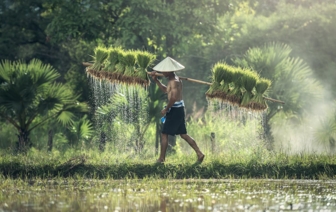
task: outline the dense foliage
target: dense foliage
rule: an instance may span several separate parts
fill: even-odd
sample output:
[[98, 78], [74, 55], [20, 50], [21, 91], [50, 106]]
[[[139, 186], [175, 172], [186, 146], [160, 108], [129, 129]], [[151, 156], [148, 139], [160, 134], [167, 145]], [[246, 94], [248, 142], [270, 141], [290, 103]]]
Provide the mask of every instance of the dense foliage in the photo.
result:
[[[148, 0], [144, 1], [136, 0], [97, 1], [93, 0], [5, 0], [0, 2], [0, 60], [21, 61], [26, 64], [34, 58], [39, 59], [44, 64], [50, 64], [60, 74], [56, 81], [64, 83], [71, 91], [65, 91], [78, 95], [78, 101], [90, 103], [92, 109], [98, 108], [92, 100], [93, 93], [81, 62], [91, 62], [94, 48], [100, 45], [147, 51], [156, 55], [157, 59], [155, 63], [167, 56], [171, 56], [187, 67], [180, 75], [202, 80], [209, 81], [213, 65], [219, 62], [253, 68], [261, 77], [272, 79], [272, 87], [267, 95], [285, 101], [286, 105], [282, 108], [275, 104], [269, 102], [268, 120], [273, 119], [266, 133], [270, 134], [279, 131], [279, 126], [288, 124], [288, 119], [295, 126], [312, 115], [311, 109], [316, 111], [316, 103], [324, 103], [329, 106], [332, 99], [336, 98], [336, 64], [334, 60], [336, 46], [336, 3], [332, 0], [317, 1], [313, 0], [191, 0], [180, 1], [176, 0]], [[195, 112], [208, 107], [205, 94], [209, 87], [186, 82], [184, 92], [188, 116], [193, 116]], [[46, 139], [50, 130], [45, 126], [41, 125], [30, 133], [34, 138], [33, 144], [40, 148], [41, 138]], [[9, 147], [3, 143], [15, 141], [13, 130], [5, 125], [5, 119], [1, 119], [1, 136], [8, 139], [1, 139], [1, 146]], [[80, 139], [75, 142], [68, 142], [68, 139], [73, 140], [69, 134], [62, 131], [59, 123], [55, 122], [55, 138], [71, 144], [78, 143]], [[334, 127], [330, 134], [317, 136], [328, 142], [335, 141]], [[94, 110], [86, 116], [93, 122]], [[159, 96], [153, 93], [154, 89], [149, 87], [149, 96]], [[95, 134], [94, 139], [88, 139], [94, 143], [99, 136]], [[89, 124], [86, 118], [80, 122]], [[43, 114], [38, 111], [36, 117]], [[329, 123], [329, 119], [320, 123]]]

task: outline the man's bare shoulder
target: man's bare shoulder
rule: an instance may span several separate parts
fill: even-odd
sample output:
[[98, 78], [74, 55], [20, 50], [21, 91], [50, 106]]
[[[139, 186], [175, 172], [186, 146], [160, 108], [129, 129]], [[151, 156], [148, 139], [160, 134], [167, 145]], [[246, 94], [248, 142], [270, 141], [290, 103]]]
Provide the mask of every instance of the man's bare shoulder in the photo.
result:
[[176, 88], [181, 87], [181, 81], [178, 79], [173, 79], [175, 80], [170, 80], [168, 84], [171, 86], [169, 87]]

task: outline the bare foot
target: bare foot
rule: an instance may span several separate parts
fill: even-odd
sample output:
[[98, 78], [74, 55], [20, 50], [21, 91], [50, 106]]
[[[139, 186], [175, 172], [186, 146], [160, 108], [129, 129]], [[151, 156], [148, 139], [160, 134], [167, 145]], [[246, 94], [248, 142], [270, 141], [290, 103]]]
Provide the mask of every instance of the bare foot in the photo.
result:
[[198, 160], [197, 161], [198, 163], [202, 163], [205, 157], [205, 155], [203, 154], [200, 156], [198, 156]]

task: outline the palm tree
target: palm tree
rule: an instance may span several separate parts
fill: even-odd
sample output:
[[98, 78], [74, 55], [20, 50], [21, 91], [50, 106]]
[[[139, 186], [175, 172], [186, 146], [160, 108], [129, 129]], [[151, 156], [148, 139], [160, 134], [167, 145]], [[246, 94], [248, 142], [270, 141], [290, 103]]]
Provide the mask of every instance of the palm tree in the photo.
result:
[[74, 117], [76, 112], [83, 112], [87, 111], [87, 105], [77, 101], [78, 97], [65, 85], [55, 82], [61, 76], [56, 70], [49, 65], [44, 64], [39, 60], [33, 59], [27, 64], [21, 61], [10, 61], [6, 60], [1, 62], [0, 67], [0, 116], [6, 120], [16, 128], [18, 132], [18, 144], [17, 142], [18, 151], [24, 151], [32, 145], [29, 139], [30, 132], [43, 124], [47, 124], [50, 120], [56, 120], [64, 125], [71, 123]]
[[69, 142], [70, 145], [77, 145], [91, 137], [94, 131], [91, 123], [86, 114], [84, 116], [80, 118], [75, 120], [66, 128], [64, 132], [63, 132]]
[[267, 141], [270, 148], [272, 148], [273, 138], [271, 132], [271, 127], [270, 122], [274, 117], [278, 116], [290, 121], [300, 123], [307, 113], [311, 106], [320, 96], [321, 88], [318, 82], [314, 80], [312, 76], [313, 72], [305, 62], [298, 58], [291, 57], [292, 50], [287, 44], [271, 43], [272, 44], [267, 44], [260, 48], [256, 47], [248, 50], [242, 58], [235, 59], [234, 64], [257, 71], [261, 77], [269, 78], [272, 82], [272, 86], [267, 93], [269, 97], [285, 101], [285, 105], [279, 105], [278, 103], [268, 102], [268, 108], [266, 117], [264, 117], [264, 133]]

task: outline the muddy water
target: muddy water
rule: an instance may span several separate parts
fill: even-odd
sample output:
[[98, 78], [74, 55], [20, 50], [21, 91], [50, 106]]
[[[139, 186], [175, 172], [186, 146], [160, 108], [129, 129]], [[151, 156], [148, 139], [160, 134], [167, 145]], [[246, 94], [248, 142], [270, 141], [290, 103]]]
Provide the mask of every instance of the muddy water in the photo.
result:
[[27, 181], [7, 180], [1, 185], [0, 204], [0, 211], [292, 211], [336, 211], [336, 181], [313, 181], [291, 180], [157, 180], [153, 179], [137, 180], [123, 180], [119, 181], [111, 180], [63, 180], [52, 181], [44, 180]]

